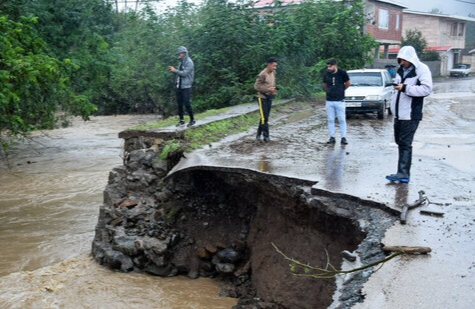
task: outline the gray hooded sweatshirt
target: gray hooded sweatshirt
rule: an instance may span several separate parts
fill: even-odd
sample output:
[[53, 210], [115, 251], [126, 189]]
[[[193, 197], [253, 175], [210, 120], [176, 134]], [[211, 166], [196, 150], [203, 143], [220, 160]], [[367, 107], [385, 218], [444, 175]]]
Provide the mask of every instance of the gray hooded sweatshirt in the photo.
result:
[[397, 58], [403, 59], [413, 64], [411, 70], [405, 72], [402, 66], [399, 67], [394, 82], [398, 84], [403, 84], [402, 91], [394, 90], [393, 91], [391, 102], [391, 110], [395, 118], [399, 120], [421, 120], [424, 97], [428, 96], [432, 91], [432, 76], [429, 67], [420, 61], [415, 50], [412, 46], [405, 46], [400, 49]]
[[[177, 69], [174, 73], [177, 75], [177, 79], [176, 84], [178, 89], [178, 85], [181, 85], [180, 88], [181, 89], [191, 88], [194, 80], [194, 64], [191, 58], [189, 57], [187, 48], [181, 45], [177, 50], [176, 54], [186, 53], [185, 57], [181, 59]], [[181, 78], [181, 83], [179, 82]]]

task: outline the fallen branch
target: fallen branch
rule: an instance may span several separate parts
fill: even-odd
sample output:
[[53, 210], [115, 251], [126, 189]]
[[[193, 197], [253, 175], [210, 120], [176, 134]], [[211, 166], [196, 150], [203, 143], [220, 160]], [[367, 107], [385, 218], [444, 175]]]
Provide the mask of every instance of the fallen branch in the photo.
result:
[[425, 192], [421, 190], [421, 191], [418, 192], [419, 196], [419, 200], [418, 198], [414, 203], [410, 204], [405, 204], [401, 212], [400, 218], [400, 222], [401, 224], [405, 224], [406, 222], [407, 212], [411, 209], [412, 209], [421, 205], [427, 201], [427, 197], [425, 196]]
[[[296, 276], [310, 277], [317, 279], [327, 279], [334, 278], [338, 275], [353, 273], [367, 269], [379, 265], [381, 266], [386, 262], [398, 256], [405, 254], [426, 254], [431, 252], [431, 248], [427, 247], [392, 246], [385, 246], [382, 251], [389, 252], [395, 252], [384, 259], [363, 266], [348, 270], [337, 270], [330, 262], [328, 252], [325, 250], [327, 261], [324, 268], [309, 265], [287, 256], [272, 243], [272, 245], [279, 254], [283, 256], [285, 260], [291, 262], [290, 267], [291, 272]], [[301, 268], [302, 273], [296, 272]]]
[[444, 216], [444, 212], [433, 211], [427, 210], [420, 210], [420, 214], [432, 216], [442, 217]]
[[431, 248], [429, 247], [419, 247], [401, 246], [385, 246], [384, 248], [383, 246], [383, 251], [388, 252], [401, 252], [405, 254], [426, 254], [431, 252]]
[[[324, 268], [308, 265], [310, 264], [305, 264], [295, 259], [291, 258], [286, 255], [281, 251], [272, 243], [272, 245], [278, 253], [282, 255], [286, 260], [291, 262], [290, 267], [292, 273], [296, 276], [310, 277], [317, 279], [325, 279], [334, 278], [338, 275], [352, 273], [376, 266], [381, 264], [381, 266], [386, 262], [400, 255], [404, 254], [404, 252], [398, 252], [394, 253], [387, 257], [381, 260], [356, 268], [348, 270], [339, 270], [334, 267], [329, 261], [328, 252], [325, 250], [327, 257], [327, 262]], [[304, 273], [299, 273], [297, 272], [300, 267]]]

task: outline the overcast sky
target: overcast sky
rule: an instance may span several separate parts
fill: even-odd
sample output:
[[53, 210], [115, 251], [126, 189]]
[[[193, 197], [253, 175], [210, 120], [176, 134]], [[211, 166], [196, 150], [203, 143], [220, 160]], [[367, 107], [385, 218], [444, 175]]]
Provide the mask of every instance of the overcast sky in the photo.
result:
[[425, 12], [429, 12], [433, 9], [437, 9], [445, 14], [458, 15], [467, 17], [470, 13], [475, 17], [475, 0], [394, 0], [397, 2], [408, 7], [408, 9], [418, 11]]

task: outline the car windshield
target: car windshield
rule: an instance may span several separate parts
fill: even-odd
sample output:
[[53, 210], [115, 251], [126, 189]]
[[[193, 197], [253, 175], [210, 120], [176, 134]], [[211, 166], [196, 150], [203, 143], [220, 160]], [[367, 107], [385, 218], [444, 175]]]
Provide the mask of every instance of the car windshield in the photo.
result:
[[469, 65], [465, 65], [459, 64], [460, 65], [455, 65], [455, 67], [453, 68], [458, 69], [468, 69], [469, 67]]
[[378, 72], [348, 72], [352, 86], [382, 86], [382, 78], [380, 73]]

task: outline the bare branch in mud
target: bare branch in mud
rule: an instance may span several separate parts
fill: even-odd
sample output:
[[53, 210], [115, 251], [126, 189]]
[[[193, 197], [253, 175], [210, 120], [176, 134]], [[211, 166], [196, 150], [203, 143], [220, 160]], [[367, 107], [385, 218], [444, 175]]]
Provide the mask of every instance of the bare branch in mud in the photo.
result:
[[285, 260], [291, 262], [290, 267], [291, 272], [296, 276], [309, 277], [317, 279], [329, 279], [334, 278], [338, 275], [348, 274], [364, 270], [378, 265], [382, 266], [386, 262], [398, 256], [405, 254], [412, 254], [427, 253], [431, 251], [431, 249], [426, 247], [412, 247], [400, 246], [384, 247], [389, 249], [384, 251], [397, 251], [381, 260], [363, 266], [348, 270], [338, 270], [330, 263], [330, 259], [327, 251], [325, 250], [327, 262], [324, 268], [309, 265], [301, 262], [284, 254], [277, 246], [272, 243], [272, 245], [279, 254], [283, 256]]
[[431, 248], [429, 247], [418, 247], [400, 246], [385, 246], [384, 248], [383, 246], [383, 251], [388, 252], [401, 252], [407, 254], [426, 254], [431, 252]]

